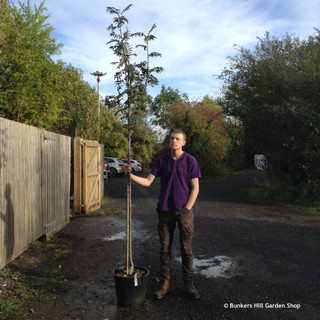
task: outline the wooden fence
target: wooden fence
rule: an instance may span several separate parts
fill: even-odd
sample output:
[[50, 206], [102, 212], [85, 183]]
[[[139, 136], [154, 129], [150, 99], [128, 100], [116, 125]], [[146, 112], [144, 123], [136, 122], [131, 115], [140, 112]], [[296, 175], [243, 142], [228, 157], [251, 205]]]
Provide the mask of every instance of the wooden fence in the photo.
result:
[[23, 252], [29, 244], [45, 234], [49, 236], [63, 228], [69, 222], [70, 206], [70, 175], [71, 153], [71, 138], [53, 133], [40, 129], [0, 118], [0, 269]]

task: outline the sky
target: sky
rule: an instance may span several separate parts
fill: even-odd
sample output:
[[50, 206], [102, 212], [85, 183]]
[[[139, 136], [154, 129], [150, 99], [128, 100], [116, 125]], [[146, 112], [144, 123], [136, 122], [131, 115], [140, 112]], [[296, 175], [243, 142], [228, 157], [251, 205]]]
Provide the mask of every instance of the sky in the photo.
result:
[[[257, 37], [263, 38], [268, 31], [273, 36], [280, 38], [288, 34], [303, 39], [315, 34], [314, 28], [320, 28], [320, 0], [314, 0], [128, 0], [45, 0], [46, 14], [50, 15], [47, 21], [56, 29], [51, 36], [64, 45], [58, 58], [82, 70], [84, 79], [93, 87], [97, 87], [97, 78], [90, 74], [96, 71], [106, 73], [100, 81], [100, 96], [116, 94], [114, 79], [115, 67], [110, 63], [117, 60], [106, 43], [111, 39], [107, 28], [112, 22], [113, 17], [105, 9], [110, 6], [121, 10], [130, 4], [134, 5], [125, 15], [129, 21], [128, 27], [131, 32], [148, 32], [154, 23], [158, 26], [153, 33], [157, 39], [150, 46], [151, 51], [159, 52], [163, 56], [151, 60], [151, 67], [159, 66], [164, 68], [163, 72], [157, 75], [159, 85], [148, 89], [149, 95], [156, 96], [160, 91], [162, 85], [178, 90], [181, 94], [185, 93], [193, 100], [201, 99], [205, 94], [215, 97], [219, 94], [223, 83], [217, 77], [228, 64], [227, 56], [233, 56], [238, 53], [234, 45], [251, 49], [258, 43]], [[39, 5], [42, 0], [31, 0], [31, 4]], [[139, 61], [146, 60], [142, 54]]]

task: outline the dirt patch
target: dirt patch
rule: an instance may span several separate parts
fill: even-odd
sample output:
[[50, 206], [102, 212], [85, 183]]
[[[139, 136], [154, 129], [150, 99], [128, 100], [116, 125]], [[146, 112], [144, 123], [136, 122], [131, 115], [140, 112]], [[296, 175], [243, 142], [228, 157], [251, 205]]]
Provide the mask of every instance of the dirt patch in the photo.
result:
[[[173, 245], [171, 291], [163, 301], [153, 300], [153, 293], [158, 285], [158, 238], [156, 227], [157, 222], [155, 208], [159, 190], [158, 180], [148, 189], [133, 185], [133, 252], [135, 265], [148, 267], [150, 274], [145, 303], [137, 307], [117, 307], [112, 271], [125, 261], [126, 251], [126, 242], [124, 237], [126, 218], [124, 214], [74, 218], [57, 236], [51, 248], [46, 244], [42, 247], [32, 247], [1, 271], [1, 297], [20, 296], [25, 302], [17, 307], [17, 312], [1, 319], [45, 319], [49, 320], [58, 319], [193, 319], [297, 319], [302, 320], [318, 319], [320, 311], [319, 301], [320, 267], [320, 236], [319, 227], [320, 217], [302, 215], [280, 208], [253, 204], [244, 199], [238, 191], [241, 186], [263, 182], [264, 176], [258, 173], [233, 175], [227, 182], [201, 183], [199, 196], [195, 209], [195, 235], [193, 243], [194, 253], [195, 284], [201, 295], [200, 301], [191, 301], [186, 298], [182, 281], [178, 234]], [[108, 199], [105, 210], [116, 209], [125, 213], [125, 197], [126, 181], [124, 177], [118, 177], [108, 180]]]

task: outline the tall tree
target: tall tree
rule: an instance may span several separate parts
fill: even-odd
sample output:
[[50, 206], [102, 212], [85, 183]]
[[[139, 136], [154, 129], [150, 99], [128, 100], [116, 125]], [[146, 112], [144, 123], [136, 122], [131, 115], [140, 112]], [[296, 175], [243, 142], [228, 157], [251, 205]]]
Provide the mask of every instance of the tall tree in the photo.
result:
[[239, 47], [237, 56], [229, 57], [229, 65], [222, 73], [221, 77], [225, 82], [224, 95], [220, 102], [228, 114], [234, 116], [242, 122], [246, 140], [251, 149], [252, 153], [263, 153], [267, 158], [269, 165], [268, 172], [273, 179], [281, 184], [288, 185], [295, 194], [309, 196], [319, 195], [320, 187], [320, 168], [318, 164], [320, 160], [320, 89], [320, 33], [317, 29], [315, 34], [304, 41], [296, 37], [287, 35], [280, 39], [271, 36], [267, 32], [264, 39], [260, 39], [253, 51]]
[[64, 113], [60, 115], [57, 125], [57, 129], [61, 132], [72, 137], [78, 136], [87, 139], [98, 140], [97, 122], [98, 120], [96, 110], [98, 97], [96, 90], [83, 80], [83, 72], [69, 64], [63, 64], [62, 66], [61, 73], [62, 83], [59, 89], [55, 91], [55, 95], [63, 104]]
[[124, 124], [121, 120], [116, 113], [115, 109], [111, 108], [102, 108], [101, 113], [100, 142], [106, 146], [105, 151], [105, 156], [120, 158], [125, 158], [127, 155], [127, 132], [125, 128], [124, 129]]
[[[163, 145], [166, 150], [169, 141], [170, 133], [174, 128], [179, 128], [185, 131], [188, 139], [185, 150], [196, 156], [200, 166], [203, 176], [211, 177], [215, 177], [223, 175], [226, 169], [224, 161], [230, 146], [229, 135], [229, 125], [221, 108], [211, 97], [206, 96], [200, 101], [190, 102], [179, 100], [175, 103], [170, 105], [166, 108], [166, 116], [164, 120], [165, 128], [167, 128], [169, 133], [166, 138]], [[159, 150], [162, 152], [165, 150]]]
[[0, 28], [1, 32], [0, 43], [1, 48], [0, 63], [0, 90], [1, 116], [17, 121], [44, 127], [52, 125], [56, 122], [62, 110], [60, 105], [52, 97], [52, 91], [56, 84], [55, 71], [55, 65], [49, 56], [58, 54], [62, 45], [57, 43], [55, 39], [51, 38], [51, 34], [53, 27], [46, 23], [48, 16], [43, 13], [46, 9], [43, 2], [33, 10], [29, 0], [26, 4], [20, 3], [20, 9], [8, 1], [2, 0], [0, 3]]
[[154, 125], [158, 125], [166, 129], [166, 120], [169, 106], [175, 104], [179, 102], [184, 102], [188, 101], [187, 95], [181, 95], [178, 89], [173, 89], [170, 87], [167, 88], [162, 84], [161, 91], [153, 100], [150, 105], [151, 114], [152, 118], [152, 122]]
[[26, 4], [19, 2], [19, 8], [7, 0], [0, 0], [0, 116], [13, 120], [40, 127], [63, 134], [91, 139], [97, 139], [96, 124], [96, 109], [97, 93], [83, 79], [82, 71], [60, 60], [54, 62], [50, 56], [59, 54], [62, 44], [58, 44], [51, 34], [54, 28], [45, 22], [49, 16], [45, 14], [46, 9], [43, 2], [38, 6], [32, 7], [29, 0]]
[[[130, 4], [125, 9], [121, 10], [111, 7], [107, 7], [107, 11], [114, 16], [113, 22], [108, 28], [110, 34], [111, 40], [107, 43], [114, 54], [118, 57], [118, 61], [114, 62], [118, 70], [114, 76], [118, 91], [118, 95], [113, 98], [111, 104], [119, 106], [121, 112], [125, 115], [127, 128], [128, 148], [128, 164], [131, 157], [131, 146], [132, 138], [137, 122], [146, 111], [146, 105], [149, 98], [147, 94], [147, 85], [153, 86], [159, 82], [153, 74], [162, 72], [162, 67], [150, 67], [150, 58], [162, 56], [158, 53], [149, 51], [149, 43], [157, 38], [152, 33], [156, 27], [155, 23], [147, 34], [141, 32], [131, 33], [129, 29], [124, 27], [128, 24], [128, 19], [123, 15], [134, 5]], [[127, 187], [127, 266], [126, 271], [128, 275], [133, 275], [134, 266], [132, 256], [131, 224], [132, 218], [131, 195], [131, 178], [129, 173]], [[135, 47], [137, 48], [141, 47], [145, 53], [145, 59], [138, 63], [133, 61], [133, 57], [138, 55], [133, 49], [132, 40], [137, 37], [141, 38], [143, 42]]]

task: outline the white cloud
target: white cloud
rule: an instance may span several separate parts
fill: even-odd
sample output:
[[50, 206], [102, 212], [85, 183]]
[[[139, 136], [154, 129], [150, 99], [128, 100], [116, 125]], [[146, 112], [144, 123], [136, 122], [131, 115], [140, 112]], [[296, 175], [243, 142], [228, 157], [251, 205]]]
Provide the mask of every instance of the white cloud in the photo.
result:
[[[226, 57], [235, 54], [234, 44], [246, 47], [250, 47], [257, 42], [256, 36], [263, 37], [267, 30], [272, 35], [280, 37], [286, 33], [293, 34], [303, 38], [314, 33], [313, 27], [319, 27], [320, 2], [312, 0], [218, 0], [142, 0], [136, 1], [132, 0], [133, 8], [125, 14], [129, 18], [129, 30], [147, 32], [154, 22], [158, 25], [155, 33], [157, 39], [152, 45], [152, 50], [162, 53], [162, 58], [154, 60], [152, 64], [166, 68], [159, 77], [160, 83], [186, 93], [191, 96], [198, 97], [208, 94], [217, 93], [221, 83], [212, 75], [219, 74], [227, 62]], [[49, 21], [56, 29], [53, 36], [65, 45], [62, 51], [61, 59], [84, 71], [84, 78], [92, 85], [96, 86], [96, 80], [90, 73], [97, 70], [108, 73], [101, 81], [101, 95], [115, 93], [113, 82], [114, 67], [109, 63], [116, 60], [106, 45], [109, 38], [107, 27], [113, 20], [106, 10], [107, 5], [122, 9], [131, 2], [122, 0], [97, 0], [93, 1], [81, 0], [46, 0], [45, 4], [50, 15]], [[39, 4], [41, 0], [33, 0], [32, 3]], [[156, 94], [161, 88], [151, 90]]]

